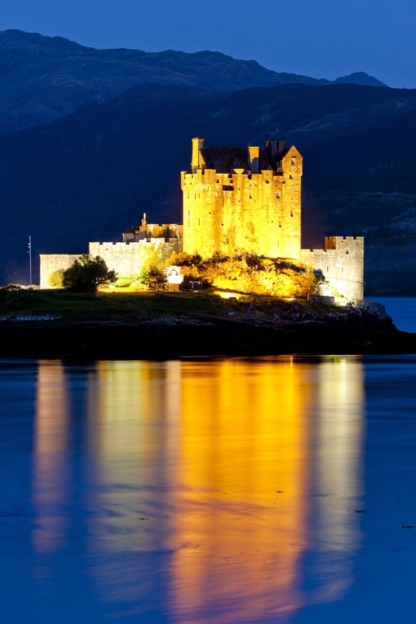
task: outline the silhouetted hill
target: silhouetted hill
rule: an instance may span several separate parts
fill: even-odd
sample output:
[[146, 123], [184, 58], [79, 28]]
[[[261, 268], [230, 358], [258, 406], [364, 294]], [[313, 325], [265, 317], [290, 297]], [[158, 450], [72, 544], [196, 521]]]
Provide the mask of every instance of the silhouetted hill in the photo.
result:
[[386, 87], [387, 85], [380, 81], [375, 77], [371, 76], [364, 72], [356, 72], [340, 78], [334, 80], [335, 84], [356, 84], [366, 86]]
[[[180, 205], [179, 170], [189, 167], [190, 139], [194, 136], [204, 136], [207, 145], [235, 145], [262, 144], [268, 139], [284, 139], [297, 145], [305, 158], [303, 231], [306, 246], [317, 245], [324, 234], [368, 234], [369, 281], [386, 287], [390, 275], [406, 289], [416, 287], [414, 247], [416, 236], [416, 180], [413, 174], [416, 166], [416, 91], [341, 84], [320, 87], [298, 84], [241, 90], [229, 96], [208, 96], [196, 88], [142, 83], [104, 104], [87, 104], [73, 114], [50, 124], [15, 133], [0, 134], [0, 183], [2, 190], [2, 240], [0, 258], [3, 266], [12, 260], [20, 265], [26, 262], [27, 235], [32, 233], [35, 252], [83, 252], [89, 240], [119, 240], [122, 230], [139, 221], [144, 211], [152, 221], [181, 219]], [[19, 279], [21, 275], [10, 266], [6, 270], [8, 279]]]
[[[49, 37], [17, 30], [0, 31], [0, 131], [10, 131], [22, 129], [49, 122], [73, 112], [80, 106], [89, 102], [104, 103], [138, 83], [155, 83], [174, 86], [192, 86], [211, 93], [225, 94], [249, 87], [268, 87], [294, 83], [317, 85], [331, 84], [327, 81], [289, 73], [277, 73], [261, 66], [255, 61], [238, 60], [217, 52], [204, 51], [191, 54], [171, 50], [155, 53], [123, 49], [98, 50], [80, 45], [61, 37]], [[378, 80], [362, 72], [338, 79], [338, 82], [352, 82], [364, 85], [381, 86]]]
[[191, 86], [215, 93], [229, 93], [246, 87], [271, 86], [289, 83], [324, 84], [328, 82], [288, 73], [278, 73], [266, 69], [254, 61], [237, 60], [220, 53], [207, 51], [190, 54], [170, 50], [156, 53], [122, 49], [98, 50], [80, 45], [61, 37], [49, 37], [17, 30], [0, 31], [0, 130], [5, 131], [21, 129], [48, 122], [73, 112], [81, 105], [92, 101], [105, 102], [138, 83], [155, 83], [176, 86]]

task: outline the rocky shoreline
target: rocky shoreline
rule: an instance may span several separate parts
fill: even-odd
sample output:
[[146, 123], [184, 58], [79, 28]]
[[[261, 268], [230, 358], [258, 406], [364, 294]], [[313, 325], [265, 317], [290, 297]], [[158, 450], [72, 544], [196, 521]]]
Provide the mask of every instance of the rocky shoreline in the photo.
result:
[[347, 354], [395, 354], [416, 353], [416, 335], [397, 330], [388, 316], [373, 310], [362, 310], [354, 308], [342, 315], [322, 319], [276, 320], [272, 318], [241, 319], [232, 317], [224, 318], [200, 314], [178, 315], [158, 315], [143, 317], [134, 323], [113, 321], [78, 322], [56, 321], [3, 321], [0, 326], [0, 357], [45, 358], [130, 359], [174, 359], [184, 357], [254, 356], [300, 354], [308, 355]]

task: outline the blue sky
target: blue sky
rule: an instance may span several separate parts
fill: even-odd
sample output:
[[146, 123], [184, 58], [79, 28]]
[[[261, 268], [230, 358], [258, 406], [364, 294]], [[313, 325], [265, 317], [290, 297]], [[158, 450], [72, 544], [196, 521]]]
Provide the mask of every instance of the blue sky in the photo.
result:
[[124, 47], [153, 51], [172, 49], [190, 52], [207, 49], [223, 52], [237, 58], [254, 59], [270, 69], [332, 79], [356, 71], [366, 71], [392, 86], [416, 88], [416, 0], [300, 0], [289, 2], [274, 1], [261, 3], [245, 0], [231, 2], [215, 0], [199, 3], [194, 0], [161, 0], [157, 2], [137, 0], [0, 0], [0, 30], [14, 28], [49, 35], [59, 35], [93, 47]]

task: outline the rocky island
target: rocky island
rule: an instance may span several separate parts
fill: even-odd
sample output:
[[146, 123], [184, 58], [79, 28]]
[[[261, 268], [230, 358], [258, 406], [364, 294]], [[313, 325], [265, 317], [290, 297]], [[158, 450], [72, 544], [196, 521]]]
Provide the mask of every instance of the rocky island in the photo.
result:
[[256, 356], [293, 354], [315, 355], [324, 354], [373, 354], [416, 353], [416, 335], [398, 331], [382, 306], [365, 301], [358, 305], [336, 306], [323, 301], [285, 300], [277, 297], [255, 296], [240, 298], [225, 298], [208, 290], [198, 292], [128, 293], [87, 295], [57, 291], [21, 291], [2, 293], [0, 297], [0, 357], [111, 359], [168, 359], [186, 357]]

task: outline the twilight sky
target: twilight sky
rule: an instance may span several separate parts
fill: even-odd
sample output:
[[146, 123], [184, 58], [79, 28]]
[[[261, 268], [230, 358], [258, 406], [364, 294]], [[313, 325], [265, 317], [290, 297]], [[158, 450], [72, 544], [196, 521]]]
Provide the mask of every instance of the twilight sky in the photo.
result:
[[213, 0], [200, 3], [189, 0], [160, 0], [156, 1], [132, 0], [0, 0], [0, 30], [12, 28], [53, 36], [60, 35], [85, 45], [99, 48], [112, 47], [134, 48], [149, 51], [172, 49], [190, 52], [208, 49], [223, 52], [236, 58], [253, 59], [270, 69], [332, 79], [356, 71], [365, 71], [392, 86], [416, 88], [416, 0], [298, 0], [294, 2], [266, 2]]

